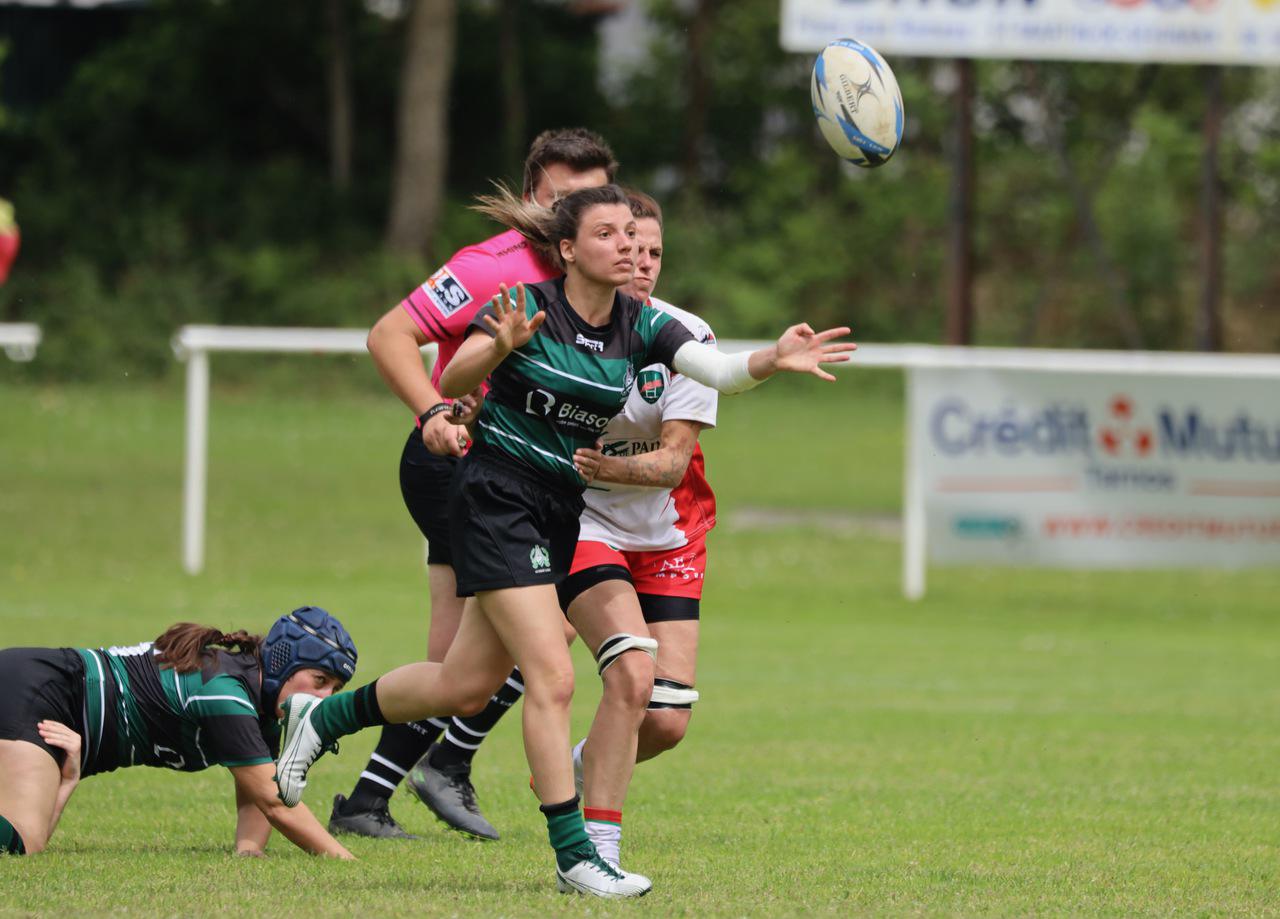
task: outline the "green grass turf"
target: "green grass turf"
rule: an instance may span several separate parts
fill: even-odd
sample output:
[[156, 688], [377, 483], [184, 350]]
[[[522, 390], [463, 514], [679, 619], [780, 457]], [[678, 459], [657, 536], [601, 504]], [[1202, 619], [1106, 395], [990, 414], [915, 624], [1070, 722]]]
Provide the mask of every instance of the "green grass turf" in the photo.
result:
[[[855, 374], [828, 388], [775, 385], [725, 403], [722, 428], [704, 439], [727, 522], [713, 537], [696, 715], [686, 744], [638, 770], [626, 813], [625, 862], [655, 879], [655, 892], [638, 904], [586, 903], [556, 896], [543, 823], [529, 794], [516, 720], [500, 725], [475, 765], [484, 810], [505, 836], [499, 844], [472, 844], [442, 830], [422, 807], [398, 795], [392, 809], [422, 839], [405, 845], [351, 841], [355, 865], [309, 859], [278, 838], [265, 862], [231, 859], [231, 783], [221, 769], [190, 776], [138, 768], [87, 781], [74, 796], [48, 854], [0, 861], [0, 913], [554, 915], [566, 914], [723, 915], [1280, 915], [1280, 801], [1274, 767], [1280, 756], [1280, 638], [1276, 571], [1101, 573], [934, 568], [926, 601], [907, 605], [898, 594], [899, 546], [892, 541], [805, 529], [734, 529], [736, 508], [831, 505], [847, 513], [891, 511], [898, 504], [901, 397], [893, 377]], [[400, 662], [425, 645], [425, 583], [417, 534], [401, 506], [394, 474], [406, 418], [386, 397], [329, 382], [301, 397], [281, 388], [217, 390], [212, 413], [208, 571], [195, 579], [180, 574], [181, 397], [176, 388], [0, 387], [0, 645], [113, 643], [150, 637], [178, 618], [261, 629], [293, 604], [320, 603], [341, 614], [361, 645], [361, 679]], [[377, 737], [368, 731], [317, 764], [306, 800], [325, 817], [333, 794], [348, 791]], [[599, 690], [582, 650], [574, 733], [584, 730]]]

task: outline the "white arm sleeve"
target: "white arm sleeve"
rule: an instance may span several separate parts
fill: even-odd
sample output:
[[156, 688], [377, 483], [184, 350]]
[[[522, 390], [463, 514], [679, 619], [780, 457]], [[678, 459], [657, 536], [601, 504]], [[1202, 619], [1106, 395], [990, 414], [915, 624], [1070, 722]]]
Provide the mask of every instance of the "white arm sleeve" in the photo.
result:
[[739, 393], [751, 389], [761, 382], [750, 375], [748, 368], [750, 352], [726, 354], [711, 346], [690, 340], [678, 347], [673, 360], [673, 369], [689, 378], [727, 394]]

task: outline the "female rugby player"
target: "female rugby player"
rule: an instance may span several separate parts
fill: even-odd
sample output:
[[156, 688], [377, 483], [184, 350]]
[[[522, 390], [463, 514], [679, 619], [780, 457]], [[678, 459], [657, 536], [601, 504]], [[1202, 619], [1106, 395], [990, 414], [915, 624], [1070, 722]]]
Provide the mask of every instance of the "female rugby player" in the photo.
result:
[[[642, 370], [622, 413], [612, 419], [602, 438], [604, 452], [582, 449], [577, 454], [598, 464], [592, 488], [586, 491], [579, 541], [568, 577], [559, 587], [561, 603], [575, 628], [599, 659], [604, 692], [587, 738], [574, 747], [574, 766], [588, 834], [604, 859], [618, 865], [623, 805], [634, 765], [675, 746], [684, 738], [697, 694], [693, 689], [699, 632], [700, 605], [706, 568], [706, 535], [715, 524], [715, 498], [706, 478], [698, 440], [701, 430], [716, 424], [717, 391], [659, 364]], [[663, 248], [661, 208], [649, 195], [628, 191], [637, 225], [635, 276], [623, 292], [676, 317], [703, 343], [715, 341], [711, 328], [698, 317], [651, 296], [661, 273]], [[620, 655], [622, 647], [650, 653]]]
[[79, 779], [138, 764], [191, 772], [223, 764], [234, 776], [237, 818], [235, 850], [240, 855], [262, 855], [273, 827], [306, 852], [352, 858], [307, 809], [290, 810], [279, 801], [272, 763], [282, 705], [296, 692], [325, 699], [355, 675], [356, 647], [340, 621], [320, 608], [302, 607], [277, 620], [265, 638], [239, 631], [230, 633], [190, 623], [174, 624], [151, 643], [105, 648], [15, 648], [0, 650], [0, 853], [34, 853], [44, 850]]
[[[560, 275], [558, 264], [533, 250], [521, 234], [509, 229], [489, 239], [463, 249], [375, 324], [368, 338], [368, 350], [385, 381], [419, 419], [402, 448], [399, 470], [400, 490], [409, 513], [428, 542], [427, 565], [431, 612], [426, 661], [442, 661], [456, 633], [464, 605], [457, 593], [448, 536], [447, 496], [457, 460], [464, 452], [465, 432], [438, 391], [439, 377], [463, 340], [476, 311], [497, 294], [499, 283], [538, 282]], [[401, 781], [444, 822], [476, 838], [497, 839], [499, 834], [480, 811], [470, 776], [472, 758], [483, 741], [524, 690], [518, 670], [497, 690], [484, 710], [468, 718], [438, 718], [385, 727], [349, 798], [335, 797], [329, 830], [383, 838], [407, 838], [407, 834], [391, 816], [387, 802]], [[577, 188], [605, 185], [612, 180], [619, 165], [604, 138], [583, 128], [545, 130], [532, 141], [524, 166], [523, 195], [545, 206]], [[436, 341], [440, 349], [430, 378], [426, 373], [419, 348]]]
[[847, 327], [816, 333], [806, 325], [793, 326], [772, 346], [749, 354], [725, 355], [699, 341], [673, 317], [618, 292], [632, 277], [635, 224], [625, 192], [611, 185], [572, 192], [549, 210], [507, 194], [487, 201], [486, 210], [546, 249], [564, 266], [565, 276], [527, 287], [517, 284], [514, 306], [504, 285], [499, 298], [482, 309], [440, 381], [443, 396], [461, 397], [489, 379], [491, 389], [477, 421], [475, 445], [459, 463], [450, 495], [450, 540], [459, 595], [469, 596], [457, 636], [443, 662], [408, 664], [351, 693], [318, 700], [298, 693], [286, 703], [277, 780], [286, 805], [299, 802], [310, 765], [341, 736], [372, 725], [413, 720], [445, 713], [479, 711], [516, 663], [526, 680], [523, 722], [526, 753], [556, 855], [558, 888], [608, 897], [641, 896], [651, 888], [649, 880], [606, 863], [586, 835], [575, 792], [569, 741], [569, 711], [574, 677], [555, 585], [566, 577], [576, 544], [590, 462], [575, 462], [575, 450], [592, 446], [624, 404], [639, 370], [656, 362], [726, 392], [745, 391], [780, 370], [832, 378], [822, 365], [846, 360], [854, 345], [830, 342], [848, 332]]

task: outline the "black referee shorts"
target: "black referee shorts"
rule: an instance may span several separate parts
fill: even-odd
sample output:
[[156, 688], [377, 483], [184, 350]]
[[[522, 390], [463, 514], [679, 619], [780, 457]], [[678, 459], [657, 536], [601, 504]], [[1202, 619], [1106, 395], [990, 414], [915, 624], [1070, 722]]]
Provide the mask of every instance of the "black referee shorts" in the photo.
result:
[[452, 565], [449, 531], [448, 503], [451, 483], [458, 463], [458, 458], [433, 454], [423, 445], [421, 429], [415, 426], [410, 432], [401, 455], [399, 474], [402, 497], [411, 516], [428, 543], [427, 564]]
[[584, 506], [581, 493], [569, 491], [494, 448], [478, 444], [460, 461], [451, 492], [449, 509], [452, 552], [458, 597], [472, 596], [479, 591], [544, 584], [556, 585], [568, 575], [579, 535], [579, 518]]
[[84, 662], [74, 649], [27, 648], [0, 649], [0, 740], [19, 740], [31, 742], [45, 749], [61, 767], [66, 753], [59, 748], [47, 745], [35, 726], [42, 720], [58, 721], [83, 735], [84, 681]]

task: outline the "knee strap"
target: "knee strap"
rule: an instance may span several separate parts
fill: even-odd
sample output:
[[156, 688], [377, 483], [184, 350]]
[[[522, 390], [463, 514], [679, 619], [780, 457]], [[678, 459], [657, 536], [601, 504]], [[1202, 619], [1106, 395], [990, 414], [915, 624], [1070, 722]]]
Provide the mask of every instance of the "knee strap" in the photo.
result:
[[0, 855], [8, 854], [17, 855], [25, 855], [25, 848], [23, 840], [17, 830], [7, 819], [0, 815]]
[[672, 680], [664, 679], [655, 679], [648, 710], [663, 709], [691, 709], [693, 703], [697, 702], [700, 697], [699, 693], [687, 684]]
[[619, 633], [609, 637], [603, 641], [596, 653], [596, 658], [598, 666], [598, 673], [602, 676], [606, 669], [617, 660], [620, 655], [628, 651], [638, 650], [648, 653], [656, 663], [657, 657], [658, 643], [656, 639], [632, 635], [627, 633]]

